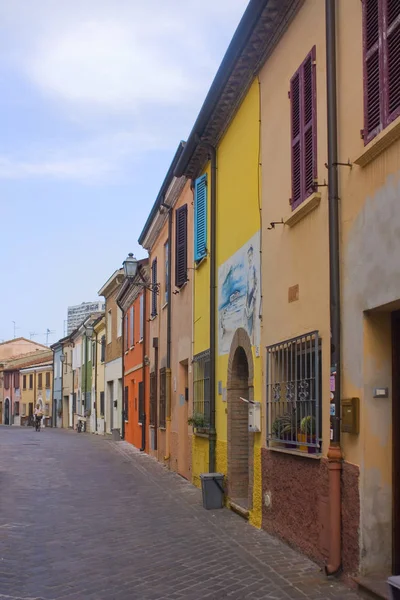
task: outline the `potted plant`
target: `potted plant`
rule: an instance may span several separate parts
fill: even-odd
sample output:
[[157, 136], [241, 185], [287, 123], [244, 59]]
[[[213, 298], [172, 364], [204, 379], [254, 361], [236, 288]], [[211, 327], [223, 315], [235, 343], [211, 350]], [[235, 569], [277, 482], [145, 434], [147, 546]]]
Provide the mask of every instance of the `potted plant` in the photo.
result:
[[[316, 436], [315, 417], [311, 415], [308, 415], [301, 419], [300, 424], [300, 430], [297, 436], [298, 441], [309, 444], [311, 443], [316, 444]], [[304, 445], [299, 447], [300, 451], [311, 453], [315, 453], [317, 448]]]
[[191, 416], [188, 420], [188, 424], [192, 426], [196, 431], [200, 433], [200, 432], [203, 433], [208, 431], [208, 424], [204, 415], [205, 414], [199, 413], [193, 413], [192, 418]]
[[295, 417], [294, 413], [285, 413], [276, 418], [272, 425], [272, 433], [274, 437], [286, 442], [283, 444], [288, 448], [294, 448], [295, 444], [289, 442], [293, 441], [293, 436], [296, 431]]

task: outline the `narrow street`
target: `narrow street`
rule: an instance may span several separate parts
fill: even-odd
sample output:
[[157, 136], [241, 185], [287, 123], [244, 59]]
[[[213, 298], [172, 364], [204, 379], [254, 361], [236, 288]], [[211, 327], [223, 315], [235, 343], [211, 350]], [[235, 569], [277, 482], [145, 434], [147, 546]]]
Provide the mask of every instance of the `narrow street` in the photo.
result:
[[354, 600], [359, 597], [336, 581], [328, 581], [314, 564], [265, 533], [256, 530], [229, 510], [205, 511], [201, 505], [201, 494], [197, 489], [124, 442], [115, 443], [95, 436], [51, 429], [36, 433], [30, 428], [0, 427], [0, 598], [32, 600], [75, 599], [134, 600], [223, 598], [242, 599], [328, 599]]

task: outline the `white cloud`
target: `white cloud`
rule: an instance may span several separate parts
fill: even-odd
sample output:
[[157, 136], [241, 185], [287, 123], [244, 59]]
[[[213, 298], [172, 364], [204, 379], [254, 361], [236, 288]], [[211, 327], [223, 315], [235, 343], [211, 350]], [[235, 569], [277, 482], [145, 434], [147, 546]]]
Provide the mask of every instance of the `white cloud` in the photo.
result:
[[73, 131], [77, 141], [65, 144], [61, 133], [59, 144], [44, 138], [36, 141], [37, 149], [28, 137], [16, 153], [0, 152], [0, 178], [37, 177], [68, 178], [86, 181], [112, 179], [121, 175], [126, 165], [131, 172], [133, 162], [148, 151], [168, 148], [175, 149], [179, 140], [190, 128], [248, 0], [203, 0], [201, 7], [196, 0], [70, 0], [45, 0], [4, 2], [0, 2], [0, 22], [2, 26], [0, 41], [0, 76], [2, 65], [6, 66], [5, 72], [17, 73], [32, 84], [36, 93], [35, 102], [49, 107], [59, 120], [62, 131]]

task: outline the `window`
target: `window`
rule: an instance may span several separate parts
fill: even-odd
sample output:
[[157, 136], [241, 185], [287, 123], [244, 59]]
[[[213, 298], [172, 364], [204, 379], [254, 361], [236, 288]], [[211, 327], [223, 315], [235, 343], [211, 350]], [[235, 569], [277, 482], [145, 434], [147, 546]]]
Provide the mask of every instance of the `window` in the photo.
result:
[[42, 373], [39, 373], [38, 376], [38, 389], [42, 389], [43, 385], [42, 387]]
[[134, 346], [134, 319], [135, 317], [134, 306], [131, 306], [130, 311], [130, 330], [129, 335], [130, 345], [131, 347]]
[[140, 320], [140, 340], [143, 340], [144, 331], [143, 330], [144, 310], [144, 301], [145, 297], [143, 292], [140, 297], [140, 307], [139, 305], [140, 311], [140, 316], [139, 314]]
[[177, 209], [176, 214], [176, 229], [175, 252], [176, 252], [175, 259], [175, 284], [179, 289], [187, 280], [187, 206], [186, 204]]
[[154, 426], [156, 425], [157, 407], [157, 377], [156, 372], [151, 372], [150, 375], [150, 425]]
[[129, 419], [129, 390], [128, 386], [125, 386], [124, 391], [124, 417], [125, 421], [128, 421]]
[[16, 401], [14, 404], [14, 414], [15, 416], [19, 416], [20, 412], [20, 405], [19, 401]]
[[208, 428], [210, 421], [210, 351], [207, 350], [193, 357], [193, 390], [194, 394], [193, 409], [193, 422], [196, 427], [201, 427]]
[[24, 402], [21, 407], [22, 409], [21, 416], [26, 416], [26, 405]]
[[151, 308], [151, 316], [154, 317], [157, 315], [157, 258], [155, 258], [152, 262], [151, 272], [152, 286], [151, 299], [152, 297]]
[[169, 270], [169, 262], [168, 258], [169, 248], [169, 242], [167, 239], [167, 241], [164, 245], [164, 303], [168, 303], [168, 290]]
[[105, 408], [105, 395], [104, 391], [101, 391], [100, 394], [100, 415], [103, 416], [104, 416]]
[[20, 385], [20, 376], [19, 372], [15, 372], [14, 375], [14, 387], [15, 389], [19, 389]]
[[107, 326], [106, 330], [107, 340], [107, 344], [111, 343], [112, 339], [112, 312], [110, 309], [107, 314]]
[[166, 407], [167, 385], [167, 378], [166, 367], [160, 369], [160, 399], [159, 422], [159, 426], [165, 428], [166, 426]]
[[26, 390], [27, 380], [27, 376], [25, 375], [23, 375], [23, 390]]
[[129, 329], [128, 314], [126, 314], [124, 318], [124, 350], [127, 351], [129, 347]]
[[9, 389], [10, 387], [10, 373], [5, 373], [4, 376], [4, 387], [5, 389]]
[[267, 375], [266, 379], [267, 391], [267, 438], [268, 444], [276, 444], [306, 452], [319, 452], [320, 444], [321, 420], [321, 352], [318, 332], [314, 331], [310, 333], [267, 347]]
[[29, 377], [29, 389], [32, 390], [33, 388], [33, 374], [30, 374]]
[[87, 362], [91, 362], [92, 360], [92, 344], [90, 340], [91, 339], [87, 339], [86, 341], [87, 355]]
[[103, 364], [105, 361], [106, 341], [105, 335], [104, 334], [101, 338], [101, 353], [100, 360]]
[[48, 390], [50, 387], [50, 372], [46, 372], [45, 377], [45, 385]]
[[118, 305], [117, 307], [117, 337], [121, 337], [122, 335], [122, 325], [123, 315], [122, 311]]
[[363, 35], [364, 57], [364, 139], [365, 145], [378, 133], [400, 115], [400, 4], [398, 0], [363, 0]]
[[75, 413], [76, 413], [77, 396], [77, 395], [74, 391], [73, 395], [72, 412]]
[[143, 382], [139, 382], [138, 388], [139, 396], [139, 402], [138, 411], [139, 423], [144, 423], [144, 386]]
[[316, 51], [315, 46], [292, 78], [290, 84], [291, 120], [292, 176], [292, 192], [291, 205], [293, 210], [306, 199], [315, 189], [315, 180], [317, 176], [316, 117], [316, 70], [315, 63]]
[[207, 176], [205, 173], [204, 175], [195, 180], [194, 207], [194, 257], [196, 262], [202, 260], [207, 254]]

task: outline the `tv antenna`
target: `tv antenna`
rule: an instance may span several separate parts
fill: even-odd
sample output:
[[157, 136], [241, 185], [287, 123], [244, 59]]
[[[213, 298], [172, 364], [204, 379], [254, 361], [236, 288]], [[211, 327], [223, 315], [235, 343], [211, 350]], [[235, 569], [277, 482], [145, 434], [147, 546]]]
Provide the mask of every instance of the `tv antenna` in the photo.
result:
[[46, 346], [48, 346], [48, 342], [49, 336], [55, 333], [55, 330], [50, 330], [48, 327], [46, 330]]
[[12, 321], [13, 323], [13, 336], [15, 340], [16, 337], [16, 330], [21, 328], [16, 326], [16, 321]]

